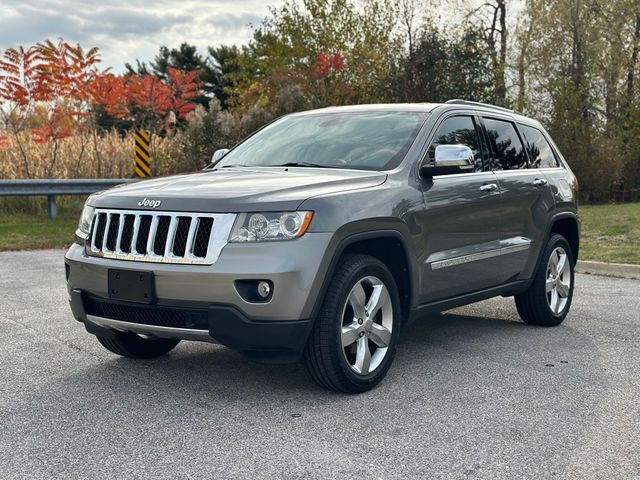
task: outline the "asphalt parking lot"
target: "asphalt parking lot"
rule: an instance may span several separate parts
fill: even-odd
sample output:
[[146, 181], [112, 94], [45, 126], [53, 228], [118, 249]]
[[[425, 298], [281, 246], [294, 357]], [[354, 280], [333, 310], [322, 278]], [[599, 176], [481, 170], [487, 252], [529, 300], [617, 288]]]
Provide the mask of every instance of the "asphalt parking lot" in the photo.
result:
[[573, 309], [563, 326], [551, 329], [529, 327], [519, 322], [511, 299], [496, 299], [423, 319], [404, 328], [397, 358], [386, 380], [375, 390], [356, 397], [324, 392], [308, 379], [301, 365], [269, 366], [251, 363], [235, 352], [216, 345], [183, 342], [169, 356], [153, 361], [131, 361], [111, 355], [71, 317], [67, 304], [61, 251], [0, 253], [0, 478], [549, 478], [640, 478], [640, 282], [578, 274]]

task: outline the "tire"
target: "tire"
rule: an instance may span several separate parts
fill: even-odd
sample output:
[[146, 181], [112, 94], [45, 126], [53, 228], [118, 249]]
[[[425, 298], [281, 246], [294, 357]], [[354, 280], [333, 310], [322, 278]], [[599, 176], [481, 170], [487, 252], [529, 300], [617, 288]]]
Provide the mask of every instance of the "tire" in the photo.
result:
[[114, 338], [96, 336], [101, 345], [111, 352], [128, 358], [147, 359], [158, 357], [164, 355], [173, 349], [180, 341], [179, 339], [165, 339], [161, 338], [147, 339], [130, 332], [116, 332]]
[[[538, 269], [530, 287], [524, 293], [514, 296], [517, 310], [522, 320], [527, 324], [541, 326], [556, 326], [562, 323], [569, 311], [572, 299], [574, 286], [574, 268], [575, 264], [572, 251], [566, 239], [561, 235], [553, 234], [544, 249]], [[557, 271], [559, 265], [561, 270]]]
[[303, 354], [304, 363], [311, 377], [322, 387], [344, 393], [360, 393], [375, 387], [387, 374], [394, 357], [400, 330], [401, 319], [400, 298], [393, 275], [382, 262], [373, 257], [365, 255], [345, 255], [340, 260], [328, 288]]

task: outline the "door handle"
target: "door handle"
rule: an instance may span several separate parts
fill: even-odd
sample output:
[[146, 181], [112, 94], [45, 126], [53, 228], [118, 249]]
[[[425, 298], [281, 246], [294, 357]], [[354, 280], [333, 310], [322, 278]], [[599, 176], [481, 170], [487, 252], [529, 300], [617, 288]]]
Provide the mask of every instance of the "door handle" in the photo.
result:
[[534, 185], [537, 186], [543, 186], [547, 184], [547, 180], [545, 179], [540, 178], [536, 178], [533, 182]]
[[485, 184], [480, 187], [480, 190], [484, 192], [490, 192], [496, 190], [497, 190], [498, 187], [497, 184], [493, 183], [489, 184]]

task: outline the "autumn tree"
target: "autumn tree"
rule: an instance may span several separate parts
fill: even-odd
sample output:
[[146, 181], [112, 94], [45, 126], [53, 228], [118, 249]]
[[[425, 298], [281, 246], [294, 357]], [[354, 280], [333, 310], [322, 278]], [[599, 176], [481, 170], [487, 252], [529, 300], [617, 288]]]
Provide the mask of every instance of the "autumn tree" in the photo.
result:
[[40, 71], [40, 66], [43, 62], [41, 51], [36, 47], [25, 48], [19, 47], [5, 50], [0, 61], [0, 113], [3, 126], [13, 138], [19, 150], [22, 164], [22, 174], [29, 179], [32, 175], [29, 158], [24, 144], [27, 140], [23, 134], [28, 127], [38, 102], [45, 98]]
[[[397, 12], [394, 3], [377, 0], [365, 0], [358, 5], [346, 0], [288, 0], [279, 8], [272, 8], [270, 14], [255, 30], [252, 40], [243, 48], [238, 71], [232, 77], [232, 105], [241, 106], [247, 98], [243, 93], [252, 89], [258, 94], [250, 98], [252, 102], [256, 99], [264, 105], [274, 102], [278, 95], [277, 88], [285, 82], [289, 89], [295, 84], [305, 91], [313, 106], [347, 103], [361, 103], [392, 100], [394, 96], [393, 73], [401, 52], [401, 40], [397, 32]], [[339, 54], [342, 59], [342, 67], [332, 69], [335, 97], [330, 97], [326, 81], [316, 82], [318, 62], [325, 58], [333, 58]]]
[[[59, 141], [80, 132], [79, 138], [84, 142], [83, 132], [86, 125], [93, 139], [94, 152], [96, 156], [98, 176], [101, 174], [101, 163], [96, 144], [95, 113], [93, 109], [95, 102], [90, 86], [101, 73], [98, 67], [100, 60], [97, 47], [85, 51], [79, 44], [75, 46], [61, 40], [57, 43], [46, 41], [37, 45], [43, 60], [39, 70], [46, 99], [38, 108], [44, 113], [42, 124], [33, 130], [34, 141], [47, 144], [50, 156], [44, 175], [48, 177], [58, 161]], [[78, 163], [80, 163], [85, 150], [83, 147]]]
[[38, 163], [44, 168], [37, 174], [48, 178], [57, 166], [60, 143], [69, 137], [74, 136], [81, 144], [76, 165], [80, 165], [88, 151], [85, 147], [86, 138], [90, 137], [97, 176], [102, 174], [102, 157], [99, 147], [98, 117], [101, 112], [129, 122], [134, 126], [164, 133], [174, 129], [178, 121], [183, 121], [196, 106], [195, 99], [202, 94], [200, 82], [196, 81], [198, 72], [183, 72], [168, 66], [165, 79], [152, 74], [119, 76], [98, 69], [100, 60], [97, 49], [84, 49], [61, 40], [57, 43], [45, 41], [27, 49], [21, 47], [6, 50], [0, 61], [0, 119], [5, 131], [10, 134], [21, 156], [22, 170], [21, 176], [32, 177], [37, 173], [31, 168], [33, 161], [24, 145], [30, 142], [43, 145], [46, 158]]
[[[178, 70], [184, 74], [196, 72], [195, 80], [200, 84], [201, 93], [193, 98], [194, 103], [206, 106], [213, 96], [218, 97], [221, 102], [224, 100], [223, 81], [220, 75], [220, 67], [212, 53], [217, 50], [208, 49], [209, 56], [202, 55], [195, 45], [183, 42], [176, 48], [170, 48], [166, 46], [161, 46], [154, 59], [148, 63], [140, 60], [136, 60], [135, 67], [128, 63], [125, 63], [126, 74], [143, 76], [152, 74], [169, 82], [169, 70]], [[225, 46], [219, 48], [224, 52]], [[232, 50], [236, 47], [228, 47]]]
[[417, 40], [413, 57], [406, 56], [404, 60], [405, 75], [413, 77], [411, 81], [400, 82], [399, 87], [412, 89], [408, 92], [404, 91], [399, 96], [406, 101], [429, 102], [442, 102], [455, 98], [484, 102], [490, 102], [493, 97], [493, 77], [488, 50], [483, 41], [483, 34], [477, 27], [469, 26], [461, 32], [451, 33], [442, 33], [432, 25], [423, 31]]
[[482, 39], [486, 45], [493, 76], [493, 94], [492, 103], [506, 107], [509, 102], [507, 92], [508, 51], [510, 46], [508, 14], [508, 9], [514, 1], [503, 0], [480, 1], [462, 2], [463, 6], [468, 12], [466, 16], [467, 21], [474, 23], [482, 34]]
[[230, 94], [232, 91], [232, 82], [234, 77], [238, 77], [242, 68], [240, 60], [241, 51], [239, 47], [235, 45], [220, 45], [215, 47], [213, 46], [208, 47], [208, 57], [206, 61], [210, 67], [212, 72], [209, 80], [210, 90], [219, 101], [222, 108], [224, 109], [228, 108], [228, 102]]
[[56, 164], [59, 142], [63, 139], [82, 129], [87, 117], [91, 102], [88, 92], [88, 86], [98, 74], [97, 65], [99, 59], [96, 48], [85, 51], [78, 45], [74, 46], [61, 40], [57, 43], [47, 41], [25, 49], [21, 47], [6, 50], [0, 65], [0, 98], [3, 104], [1, 109], [5, 125], [12, 133], [21, 153], [25, 177], [30, 177], [33, 173], [30, 168], [30, 160], [23, 145], [26, 140], [23, 134], [28, 127], [34, 142], [47, 145], [48, 161], [43, 175], [48, 176]]
[[518, 28], [518, 104], [545, 122], [581, 181], [583, 199], [600, 201], [616, 198], [610, 191], [640, 187], [640, 146], [637, 141], [640, 123], [636, 79], [638, 71], [638, 53], [640, 37], [640, 5], [637, 0], [613, 0], [609, 2], [590, 0], [527, 0], [523, 14], [524, 20]]

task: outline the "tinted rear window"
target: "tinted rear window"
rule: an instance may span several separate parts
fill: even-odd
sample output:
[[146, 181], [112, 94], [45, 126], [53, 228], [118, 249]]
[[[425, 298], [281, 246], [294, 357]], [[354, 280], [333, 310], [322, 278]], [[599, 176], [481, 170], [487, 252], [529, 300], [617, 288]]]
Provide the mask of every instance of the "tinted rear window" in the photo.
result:
[[492, 168], [495, 170], [510, 170], [527, 168], [527, 161], [522, 144], [513, 123], [509, 121], [488, 118], [484, 118], [484, 122], [487, 132], [488, 138], [493, 154]]
[[525, 147], [530, 159], [532, 168], [549, 168], [558, 167], [558, 163], [552, 148], [540, 130], [530, 126], [524, 125], [520, 125], [520, 129], [525, 139]]

